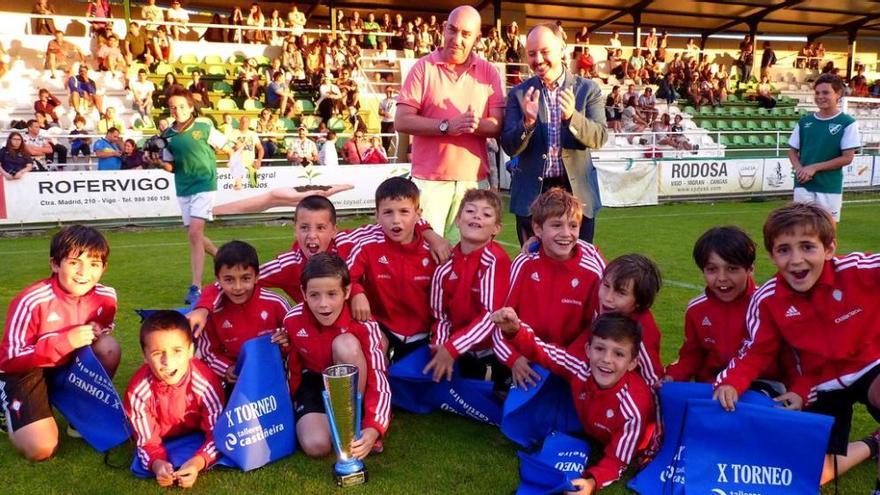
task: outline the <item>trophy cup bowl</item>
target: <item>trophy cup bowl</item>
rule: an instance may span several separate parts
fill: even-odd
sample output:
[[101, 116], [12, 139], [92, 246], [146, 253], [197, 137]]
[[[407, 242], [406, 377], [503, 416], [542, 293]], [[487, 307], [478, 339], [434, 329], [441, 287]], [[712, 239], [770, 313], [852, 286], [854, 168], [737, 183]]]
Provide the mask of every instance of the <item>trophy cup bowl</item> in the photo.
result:
[[361, 396], [358, 391], [358, 369], [355, 365], [342, 364], [328, 367], [323, 371], [324, 390], [323, 397], [330, 428], [333, 446], [337, 456], [337, 461], [333, 467], [333, 471], [337, 486], [342, 487], [353, 486], [365, 483], [367, 479], [367, 474], [363, 462], [352, 455], [350, 451], [350, 443], [360, 437], [361, 411]]

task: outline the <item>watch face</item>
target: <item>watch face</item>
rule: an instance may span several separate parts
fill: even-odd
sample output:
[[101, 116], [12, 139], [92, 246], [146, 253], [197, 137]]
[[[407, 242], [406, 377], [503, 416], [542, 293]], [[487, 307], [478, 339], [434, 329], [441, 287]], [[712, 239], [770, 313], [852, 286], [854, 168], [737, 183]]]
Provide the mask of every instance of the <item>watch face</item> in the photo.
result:
[[439, 130], [444, 133], [447, 132], [448, 128], [448, 124], [449, 125], [447, 120], [444, 120], [440, 123]]

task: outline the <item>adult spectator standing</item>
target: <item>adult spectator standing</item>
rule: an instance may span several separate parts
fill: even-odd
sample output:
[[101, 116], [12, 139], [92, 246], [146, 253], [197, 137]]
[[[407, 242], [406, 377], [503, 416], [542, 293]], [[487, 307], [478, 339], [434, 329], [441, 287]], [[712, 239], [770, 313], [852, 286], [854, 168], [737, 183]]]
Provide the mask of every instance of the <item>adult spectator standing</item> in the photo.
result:
[[380, 128], [381, 130], [383, 147], [389, 151], [392, 140], [390, 135], [385, 135], [395, 133], [394, 119], [396, 113], [397, 101], [394, 95], [394, 91], [391, 86], [387, 86], [385, 90], [386, 98], [381, 101], [379, 105], [379, 114], [381, 118]]
[[517, 217], [517, 234], [521, 244], [533, 234], [528, 208], [536, 197], [548, 188], [561, 187], [573, 193], [583, 205], [584, 217], [580, 227], [579, 238], [589, 242], [593, 240], [595, 215], [601, 206], [595, 171], [591, 163], [590, 150], [601, 148], [608, 138], [604, 110], [604, 99], [598, 85], [592, 81], [572, 74], [566, 70], [563, 59], [565, 44], [558, 27], [552, 24], [542, 24], [532, 28], [527, 38], [526, 49], [529, 64], [535, 75], [509, 91], [500, 144], [508, 155], [518, 157], [518, 166], [511, 174], [511, 210]]
[[147, 4], [141, 7], [141, 18], [145, 21], [145, 30], [149, 32], [154, 32], [158, 27], [159, 23], [164, 22], [164, 10], [156, 5], [154, 0], [147, 0]]
[[300, 125], [298, 129], [298, 137], [287, 140], [287, 148], [288, 152], [287, 157], [288, 161], [296, 165], [304, 165], [302, 166], [317, 164], [319, 161], [317, 145], [306, 135], [307, 129], [304, 125]]
[[492, 64], [472, 53], [473, 46], [480, 34], [481, 19], [478, 10], [464, 4], [452, 10], [444, 27], [442, 47], [417, 61], [407, 76], [399, 94], [395, 122], [396, 130], [412, 135], [412, 177], [422, 193], [423, 218], [439, 233], [454, 243], [458, 238], [458, 231], [452, 226], [464, 192], [477, 186], [488, 177], [486, 138], [499, 136], [504, 108], [504, 97], [501, 78]]
[[769, 76], [769, 69], [775, 65], [777, 61], [777, 58], [774, 50], [772, 49], [770, 41], [763, 41], [763, 49], [761, 61], [760, 76], [763, 80], [764, 76]]
[[21, 178], [34, 168], [33, 160], [25, 149], [22, 134], [12, 131], [7, 138], [6, 146], [0, 149], [0, 172], [6, 180], [16, 180]]
[[67, 64], [70, 70], [73, 59], [83, 65], [85, 59], [83, 53], [77, 46], [70, 42], [65, 40], [63, 32], [57, 30], [54, 34], [54, 38], [48, 42], [46, 52], [46, 67], [50, 72], [50, 78], [56, 78], [55, 72], [56, 68], [59, 64]]
[[40, 124], [36, 119], [32, 119], [27, 122], [27, 131], [23, 136], [26, 153], [35, 160], [41, 161], [44, 166], [52, 159], [53, 155], [57, 154], [57, 163], [64, 164], [67, 162], [67, 148], [62, 145], [52, 142], [47, 136], [44, 130], [40, 129]]
[[105, 171], [120, 170], [122, 167], [122, 147], [120, 141], [120, 131], [115, 127], [111, 127], [107, 131], [105, 136], [95, 141], [93, 147], [93, 151], [98, 160], [98, 171]]
[[[34, 18], [32, 21], [32, 33], [38, 35], [53, 35], [57, 30], [54, 24], [54, 20], [50, 18]], [[47, 16], [56, 14], [54, 7], [48, 3], [48, 0], [37, 0], [32, 13]]]
[[329, 166], [338, 166], [339, 162], [338, 153], [336, 148], [337, 138], [337, 134], [333, 131], [327, 131], [325, 140], [321, 147], [319, 154], [319, 161], [320, 165]]
[[175, 40], [180, 40], [182, 36], [185, 36], [189, 29], [186, 25], [189, 21], [189, 15], [187, 11], [182, 8], [180, 0], [172, 0], [171, 7], [166, 13], [167, 21], [182, 24], [182, 26], [174, 25], [170, 26], [170, 36]]
[[167, 103], [174, 123], [161, 134], [169, 141], [161, 157], [150, 157], [151, 162], [174, 174], [175, 185], [184, 225], [187, 229], [190, 247], [191, 285], [184, 300], [185, 304], [194, 304], [200, 296], [205, 254], [215, 255], [216, 247], [205, 235], [205, 224], [213, 219], [214, 198], [217, 188], [217, 170], [215, 149], [230, 150], [226, 137], [212, 125], [210, 120], [196, 118], [192, 94], [184, 89], [177, 89], [171, 95]]
[[750, 35], [746, 35], [744, 40], [740, 43], [740, 52], [737, 61], [737, 63], [740, 69], [740, 82], [747, 84], [749, 83], [753, 66], [754, 56], [754, 46]]
[[299, 37], [303, 35], [304, 30], [307, 20], [304, 13], [298, 10], [298, 6], [293, 5], [291, 10], [288, 14], [288, 23], [292, 30], [291, 33], [295, 36]]
[[229, 140], [232, 144], [234, 152], [238, 152], [242, 163], [245, 167], [257, 170], [261, 168], [265, 153], [259, 137], [250, 127], [250, 119], [246, 116], [242, 116], [239, 120], [238, 128], [231, 131]]
[[366, 34], [365, 39], [367, 48], [372, 49], [376, 49], [378, 46], [377, 36], [375, 33], [380, 31], [381, 27], [377, 21], [373, 12], [369, 12], [366, 20], [363, 24], [363, 29]]
[[132, 94], [133, 104], [133, 109], [137, 111], [144, 122], [152, 122], [151, 112], [153, 108], [153, 95], [156, 89], [155, 84], [151, 81], [147, 79], [147, 71], [144, 69], [140, 69], [137, 74], [137, 78], [129, 82], [129, 87]]

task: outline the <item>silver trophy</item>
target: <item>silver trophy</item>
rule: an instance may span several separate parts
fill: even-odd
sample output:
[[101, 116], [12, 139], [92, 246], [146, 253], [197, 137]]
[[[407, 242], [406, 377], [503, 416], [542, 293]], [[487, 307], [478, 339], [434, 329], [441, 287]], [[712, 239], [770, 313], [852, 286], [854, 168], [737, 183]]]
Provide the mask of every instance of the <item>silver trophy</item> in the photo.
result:
[[359, 374], [358, 369], [355, 365], [341, 364], [328, 367], [323, 371], [324, 390], [323, 397], [332, 437], [333, 446], [337, 456], [337, 462], [332, 466], [337, 485], [341, 487], [353, 486], [365, 483], [367, 479], [367, 474], [363, 462], [352, 455], [350, 449], [350, 443], [360, 437], [361, 413], [361, 396], [358, 390], [358, 382]]

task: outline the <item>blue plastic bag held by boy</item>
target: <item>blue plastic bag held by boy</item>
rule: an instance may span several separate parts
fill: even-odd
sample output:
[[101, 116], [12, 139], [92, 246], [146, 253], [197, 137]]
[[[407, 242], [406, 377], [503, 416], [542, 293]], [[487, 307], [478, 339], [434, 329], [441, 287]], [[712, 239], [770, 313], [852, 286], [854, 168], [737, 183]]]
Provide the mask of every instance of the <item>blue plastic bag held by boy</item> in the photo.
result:
[[532, 363], [531, 368], [540, 375], [540, 379], [534, 387], [524, 390], [518, 387], [512, 387], [504, 404], [500, 430], [511, 440], [525, 447], [530, 447], [538, 444], [553, 431], [566, 432], [583, 431], [573, 403], [570, 385], [561, 377], [554, 375], [539, 365]]
[[[659, 392], [659, 396], [664, 433], [663, 443], [655, 458], [628, 483], [629, 488], [643, 495], [672, 494], [684, 494], [685, 467], [682, 457], [685, 445], [681, 440], [688, 399], [711, 399], [713, 392], [712, 385], [707, 383], [677, 382], [664, 383]], [[765, 395], [749, 391], [740, 398], [740, 403], [751, 403], [770, 409], [776, 404]]]
[[[134, 309], [135, 312], [140, 318], [142, 322], [144, 320], [157, 311], [161, 309]], [[169, 309], [175, 311], [185, 315], [191, 311], [191, 308], [188, 306], [183, 306], [185, 307], [171, 308]]]
[[279, 346], [271, 342], [270, 334], [246, 341], [242, 347], [236, 366], [238, 378], [224, 410], [214, 427], [214, 436], [219, 452], [235, 466], [245, 471], [255, 469], [293, 453], [296, 445], [293, 408]]
[[817, 493], [833, 417], [829, 416], [738, 403], [735, 412], [725, 412], [715, 400], [689, 400], [688, 404], [682, 441], [687, 447], [684, 458], [687, 468], [685, 494], [718, 494], [759, 493], [763, 495], [813, 495]]
[[[201, 431], [188, 434], [173, 438], [163, 439], [163, 445], [168, 456], [168, 462], [172, 464], [173, 468], [176, 470], [193, 457], [200, 448], [204, 442], [205, 436]], [[140, 478], [155, 478], [154, 472], [145, 469], [140, 459], [135, 455], [131, 465], [131, 470], [134, 475]], [[220, 457], [214, 465], [217, 466], [236, 467], [227, 459]]]
[[576, 489], [570, 482], [581, 477], [589, 455], [589, 447], [586, 441], [558, 432], [552, 432], [545, 438], [541, 451], [535, 454], [518, 453], [520, 461], [520, 474], [521, 482], [516, 493], [520, 495], [554, 494]]
[[70, 363], [54, 371], [49, 386], [49, 395], [51, 403], [82, 436], [87, 443], [100, 452], [104, 452], [126, 441], [131, 437], [132, 431], [124, 412], [121, 399], [114, 387], [112, 381], [94, 354], [90, 345], [76, 350]]
[[405, 410], [420, 414], [425, 414], [438, 409], [451, 412], [483, 422], [498, 425], [501, 421], [501, 405], [495, 400], [491, 382], [460, 377], [455, 366], [452, 381], [442, 380], [438, 383], [433, 382], [430, 374], [421, 373], [431, 358], [429, 347], [425, 346], [411, 353], [403, 359], [391, 366], [389, 370], [389, 379], [392, 389], [392, 404]]

